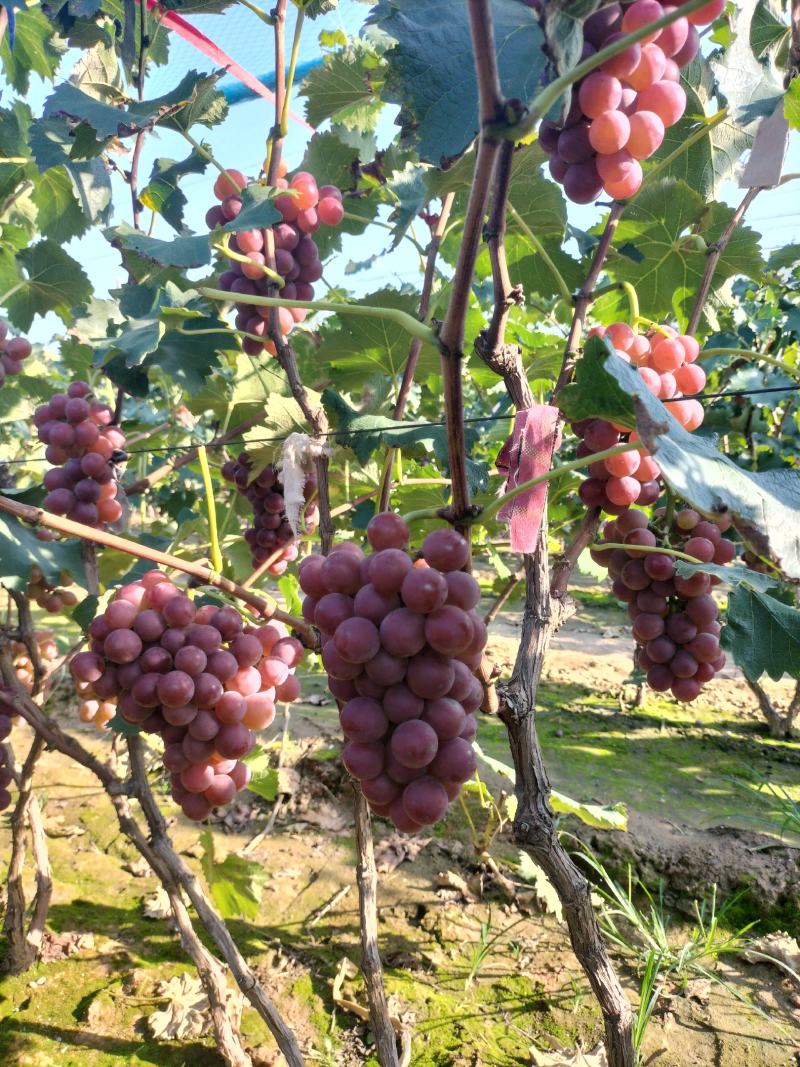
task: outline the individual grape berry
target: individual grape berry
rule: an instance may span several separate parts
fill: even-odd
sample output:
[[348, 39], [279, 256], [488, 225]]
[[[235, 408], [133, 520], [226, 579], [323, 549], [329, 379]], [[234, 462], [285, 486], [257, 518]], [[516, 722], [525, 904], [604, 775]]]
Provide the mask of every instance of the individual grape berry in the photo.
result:
[[239, 761], [253, 748], [254, 732], [271, 724], [275, 715], [275, 699], [291, 703], [301, 692], [295, 674], [303, 648], [277, 621], [259, 628], [246, 626], [236, 609], [209, 604], [199, 607], [161, 572], [153, 569], [137, 581], [118, 589], [113, 599], [89, 627], [90, 649], [73, 656], [69, 667], [83, 700], [78, 712], [82, 720], [104, 728], [115, 713], [146, 732], [160, 733], [165, 744], [164, 765], [173, 778], [173, 796], [189, 819], [205, 819], [214, 807], [227, 805], [249, 780], [248, 768]]

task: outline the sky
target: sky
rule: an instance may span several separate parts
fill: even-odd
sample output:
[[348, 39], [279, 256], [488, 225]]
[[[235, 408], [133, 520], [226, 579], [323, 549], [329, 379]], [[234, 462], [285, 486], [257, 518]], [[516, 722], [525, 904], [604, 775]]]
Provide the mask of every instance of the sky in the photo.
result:
[[[343, 250], [325, 268], [325, 280], [332, 285], [343, 284], [357, 296], [384, 286], [419, 283], [419, 259], [407, 241], [379, 260], [368, 270], [345, 276], [345, 269], [350, 260], [363, 260], [373, 253], [387, 234], [374, 228], [361, 237], [343, 236]], [[234, 104], [226, 122], [211, 131], [201, 130], [218, 161], [256, 176], [264, 156], [264, 137], [272, 122], [272, 105], [263, 98]], [[218, 45], [254, 74], [262, 75], [270, 71], [271, 29], [242, 7], [234, 7], [221, 16], [194, 16], [187, 19], [214, 38]], [[800, 242], [800, 182], [760, 193], [745, 222], [762, 235], [764, 253], [791, 242]], [[126, 280], [118, 254], [96, 230], [64, 246], [86, 271], [100, 298]], [[185, 41], [173, 40], [168, 67], [154, 69], [148, 83], [148, 95], [157, 95], [172, 88], [186, 69], [212, 70], [214, 64]], [[320, 30], [343, 28], [355, 33], [369, 9], [360, 2], [344, 0], [337, 12], [306, 25], [300, 53], [301, 64], [319, 54], [317, 39]], [[191, 175], [180, 184], [187, 198], [186, 223], [194, 231], [205, 231], [203, 216], [214, 201], [210, 190], [216, 174], [210, 167], [205, 175]], [[189, 147], [179, 135], [160, 130], [147, 138], [139, 173], [146, 178], [156, 157], [184, 158]], [[284, 152], [291, 169], [301, 162], [310, 133], [301, 123], [292, 121]], [[116, 214], [111, 223], [130, 222], [130, 195], [123, 179], [113, 176], [112, 183]], [[56, 333], [64, 332], [62, 324], [53, 314], [36, 320], [28, 336], [44, 344]], [[600, 220], [601, 209], [569, 204], [569, 221], [584, 230]], [[389, 143], [395, 132], [394, 109], [386, 109], [378, 129], [379, 147]], [[40, 82], [32, 87], [28, 101], [36, 113], [52, 87]], [[800, 171], [800, 144], [795, 134], [787, 158], [785, 173]], [[722, 189], [722, 199], [735, 206], [744, 194], [731, 180]], [[167, 239], [174, 231], [159, 218], [153, 235]], [[66, 55], [59, 77], [67, 77], [76, 55]], [[297, 100], [295, 110], [302, 115], [303, 99]]]

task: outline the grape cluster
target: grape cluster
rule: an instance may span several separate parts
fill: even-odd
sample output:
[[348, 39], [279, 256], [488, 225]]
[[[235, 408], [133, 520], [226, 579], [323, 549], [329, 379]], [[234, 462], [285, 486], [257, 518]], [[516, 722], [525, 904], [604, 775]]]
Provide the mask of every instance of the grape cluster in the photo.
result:
[[[613, 345], [618, 356], [636, 367], [648, 390], [663, 401], [675, 418], [690, 432], [703, 422], [704, 412], [699, 401], [686, 397], [703, 389], [706, 379], [704, 371], [695, 362], [699, 353], [699, 343], [691, 336], [679, 335], [672, 327], [662, 326], [645, 334], [636, 333], [628, 324], [619, 322], [606, 327], [593, 327], [589, 334], [607, 338]], [[654, 503], [660, 494], [659, 482], [660, 469], [652, 458], [643, 450], [624, 453], [594, 462], [588, 469], [589, 476], [578, 490], [586, 507], [599, 507], [611, 514], [619, 515], [634, 503], [644, 506]], [[587, 457], [616, 445], [624, 439], [636, 442], [639, 437], [603, 419], [592, 419], [573, 424], [573, 429], [582, 439], [577, 450], [578, 457]]]
[[0, 387], [3, 384], [7, 375], [16, 375], [21, 373], [23, 361], [32, 353], [32, 345], [24, 336], [8, 337], [8, 323], [0, 319]]
[[48, 491], [44, 501], [45, 509], [57, 515], [64, 515], [76, 522], [97, 528], [117, 522], [121, 518], [123, 509], [117, 497], [118, 487], [111, 462], [124, 458], [125, 437], [121, 430], [113, 424], [113, 412], [107, 405], [93, 398], [89, 384], [83, 381], [73, 381], [65, 392], [53, 395], [49, 402], [37, 407], [33, 417], [41, 441], [46, 445], [45, 458], [53, 465], [44, 475], [44, 486]]
[[[221, 468], [223, 479], [234, 484], [238, 492], [250, 502], [254, 514], [253, 526], [245, 531], [244, 537], [252, 552], [252, 563], [255, 568], [272, 558], [268, 569], [271, 574], [279, 575], [285, 572], [290, 562], [297, 558], [298, 548], [294, 541], [294, 534], [285, 513], [284, 489], [275, 465], [269, 464], [257, 475], [253, 475], [253, 459], [245, 452], [241, 452], [235, 461], [228, 461]], [[306, 477], [304, 491], [306, 502], [303, 515], [305, 533], [313, 533], [318, 524], [318, 507], [313, 501], [317, 491], [316, 475], [309, 473]]]
[[[630, 509], [604, 525], [604, 541], [628, 545], [625, 549], [591, 549], [592, 558], [608, 570], [613, 579], [612, 590], [617, 599], [627, 604], [638, 649], [637, 658], [639, 667], [646, 672], [648, 686], [658, 692], [670, 691], [677, 700], [687, 702], [695, 699], [702, 689], [725, 665], [726, 658], [719, 645], [720, 624], [718, 608], [710, 590], [718, 580], [700, 572], [683, 578], [676, 571], [675, 558], [663, 552], [640, 552], [639, 548], [656, 548], [665, 538], [649, 522], [645, 512]], [[676, 514], [671, 531], [674, 547], [692, 556], [700, 563], [726, 564], [735, 557], [735, 543], [721, 535], [731, 527], [727, 515], [713, 520], [703, 519], [696, 511], [686, 508]]]
[[[643, 178], [641, 161], [650, 157], [662, 145], [666, 128], [676, 124], [686, 109], [686, 95], [680, 83], [680, 68], [690, 62], [698, 52], [700, 41], [696, 26], [711, 22], [724, 10], [725, 0], [714, 0], [617, 53], [574, 85], [570, 109], [562, 126], [544, 121], [539, 128], [539, 145], [550, 155], [549, 170], [571, 201], [587, 205], [603, 193], [617, 200], [632, 196], [639, 188]], [[635, 0], [631, 3], [606, 3], [585, 21], [583, 60], [628, 34], [648, 26], [681, 5], [662, 4], [656, 0]]]
[[[299, 172], [289, 182], [285, 162], [281, 161], [280, 174], [275, 185], [286, 192], [275, 197], [274, 204], [283, 220], [272, 227], [275, 271], [285, 280], [278, 293], [288, 300], [313, 300], [313, 283], [322, 278], [322, 265], [313, 234], [321, 224], [336, 226], [341, 222], [344, 212], [341, 191], [333, 185], [319, 186], [310, 172]], [[220, 288], [235, 295], [237, 312], [235, 327], [264, 340], [245, 338], [243, 348], [246, 353], [257, 356], [263, 349], [275, 356], [275, 346], [268, 336], [270, 308], [248, 304], [246, 296], [275, 295], [275, 281], [266, 275], [267, 253], [264, 230], [259, 229], [239, 230], [230, 242], [229, 248], [251, 262], [231, 260], [219, 279]], [[208, 210], [205, 223], [212, 229], [235, 219], [243, 208], [240, 193], [249, 183], [240, 171], [232, 170], [219, 176], [214, 186], [214, 194], [221, 203]], [[285, 337], [307, 316], [307, 309], [282, 307], [278, 309], [281, 334]]]
[[461, 570], [469, 560], [468, 542], [452, 529], [440, 529], [428, 535], [422, 546], [422, 558], [414, 562], [407, 552], [409, 528], [395, 513], [381, 513], [371, 520], [366, 533], [373, 552], [367, 556], [353, 543], [338, 545], [328, 557], [310, 555], [300, 564], [299, 581], [305, 595], [303, 615], [321, 630], [323, 664], [328, 674], [330, 691], [340, 703], [340, 720], [346, 741], [342, 760], [376, 814], [389, 818], [402, 832], [412, 832], [438, 821], [477, 766], [471, 742], [478, 730], [475, 715], [482, 701], [482, 686], [474, 675], [487, 639], [486, 627], [476, 609], [481, 592], [475, 578]]
[[290, 702], [298, 698], [300, 687], [294, 671], [302, 656], [303, 646], [277, 621], [258, 628], [245, 626], [237, 609], [208, 604], [198, 607], [158, 569], [119, 589], [107, 607], [89, 626], [90, 650], [75, 654], [69, 666], [84, 702], [81, 718], [101, 722], [113, 703], [122, 718], [147, 732], [160, 734], [164, 744], [163, 764], [171, 776], [172, 795], [189, 819], [203, 820], [215, 806], [228, 804], [249, 781], [250, 771], [242, 761], [254, 744], [253, 731], [263, 729], [274, 721], [276, 700]]
[[68, 589], [61, 587], [72, 585], [74, 581], [69, 573], [65, 571], [60, 574], [59, 578], [60, 586], [54, 586], [48, 583], [39, 567], [35, 566], [31, 567], [29, 580], [25, 589], [26, 596], [44, 610], [51, 613], [57, 613], [68, 607], [74, 607], [78, 601], [76, 595]]
[[9, 791], [9, 787], [13, 781], [13, 772], [9, 757], [8, 749], [1, 744], [10, 735], [16, 712], [12, 704], [10, 704], [8, 694], [0, 690], [0, 811], [6, 810], [11, 804], [12, 799]]
[[[33, 687], [34, 679], [34, 671], [27, 646], [22, 642], [14, 641], [11, 646], [13, 667], [17, 678], [24, 689], [30, 693]], [[32, 635], [38, 646], [40, 660], [43, 666], [55, 660], [59, 654], [52, 631], [37, 631]]]

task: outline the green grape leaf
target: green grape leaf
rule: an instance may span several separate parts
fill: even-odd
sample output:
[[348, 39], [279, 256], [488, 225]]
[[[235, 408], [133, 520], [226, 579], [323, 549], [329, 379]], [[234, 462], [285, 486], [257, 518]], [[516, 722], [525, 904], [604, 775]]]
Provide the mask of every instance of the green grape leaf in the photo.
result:
[[0, 513], [0, 582], [14, 590], [24, 590], [34, 566], [39, 568], [48, 584], [58, 586], [61, 572], [66, 571], [75, 576], [82, 576], [83, 570], [80, 542], [75, 539], [56, 541], [42, 541], [37, 538], [33, 529], [11, 516]]
[[800, 78], [795, 78], [790, 84], [784, 98], [784, 115], [791, 129], [797, 130], [800, 129]]
[[772, 60], [766, 55], [760, 59], [755, 55], [751, 44], [752, 24], [757, 6], [757, 0], [746, 0], [734, 8], [730, 16], [734, 37], [730, 46], [711, 60], [722, 97], [726, 101], [737, 124], [746, 127], [763, 117], [771, 114], [783, 93], [781, 78]]
[[131, 251], [163, 267], [174, 267], [182, 269], [188, 269], [206, 266], [212, 261], [208, 235], [181, 235], [170, 241], [149, 237], [125, 223], [105, 230], [103, 235], [115, 247]]
[[251, 184], [241, 191], [242, 208], [236, 219], [226, 223], [222, 228], [224, 232], [232, 233], [249, 228], [263, 229], [268, 228], [281, 221], [282, 217], [274, 205], [272, 191], [264, 185], [256, 184]]
[[[317, 356], [318, 361], [329, 365], [334, 372], [337, 386], [344, 391], [363, 389], [366, 379], [378, 373], [388, 375], [398, 385], [408, 358], [410, 343], [408, 332], [394, 322], [378, 318], [343, 315], [326, 319], [320, 326], [321, 342]], [[383, 289], [354, 302], [361, 305], [400, 309], [416, 317], [419, 305], [419, 295], [411, 290]], [[416, 375], [421, 381], [430, 373], [439, 371], [439, 353], [432, 345], [423, 345]]]
[[[733, 209], [717, 202], [707, 204], [686, 182], [659, 181], [644, 189], [626, 209], [617, 229], [616, 253], [608, 262], [608, 269], [617, 281], [629, 281], [635, 286], [639, 297], [642, 314], [654, 319], [675, 316], [684, 322], [687, 318], [706, 265], [707, 249], [722, 234], [733, 214]], [[764, 267], [756, 233], [747, 227], [738, 226], [719, 259], [712, 281], [712, 296], [731, 277], [738, 274], [757, 279]]]
[[765, 674], [776, 681], [787, 674], [794, 678], [800, 678], [800, 610], [769, 595], [748, 581], [739, 582], [729, 596], [725, 624], [720, 635], [721, 645], [731, 653], [735, 661], [749, 679], [756, 680]]
[[20, 289], [6, 298], [6, 306], [11, 320], [23, 333], [29, 329], [35, 316], [54, 311], [68, 326], [73, 316], [72, 311], [76, 306], [84, 304], [92, 295], [92, 287], [81, 266], [55, 242], [45, 239], [19, 252], [16, 257], [16, 265], [22, 272], [22, 277], [8, 278], [3, 269], [3, 284], [10, 283], [7, 287], [20, 282]]
[[[461, 155], [478, 134], [477, 86], [466, 0], [454, 0], [446, 5], [436, 0], [379, 0], [366, 21], [394, 42], [385, 57], [388, 63], [382, 97], [388, 102], [401, 105], [399, 120], [405, 140], [416, 145], [422, 159], [445, 167]], [[521, 0], [493, 0], [492, 8], [497, 57], [503, 94], [508, 98], [528, 100], [535, 94], [545, 69], [544, 38], [533, 9]]]
[[79, 603], [74, 608], [70, 613], [70, 617], [82, 630], [86, 630], [95, 617], [100, 599], [96, 595], [91, 595], [86, 597]]
[[5, 33], [0, 44], [0, 59], [6, 79], [17, 92], [23, 96], [28, 93], [31, 73], [50, 81], [56, 73], [64, 51], [63, 45], [54, 34], [52, 24], [40, 9], [18, 11], [15, 18], [16, 24], [12, 49], [9, 33]]
[[[83, 234], [98, 216], [97, 208], [104, 198], [106, 209], [110, 203], [110, 185], [101, 185], [99, 190], [94, 190], [92, 176], [84, 174], [89, 180], [85, 188], [85, 203], [91, 213], [86, 213], [76, 197], [76, 190], [72, 175], [66, 167], [48, 168], [35, 184], [31, 194], [33, 202], [37, 209], [37, 224], [41, 234], [60, 244]], [[101, 207], [100, 214], [107, 213]], [[94, 199], [94, 211], [92, 205]]]
[[292, 0], [293, 3], [305, 13], [307, 18], [314, 19], [322, 15], [327, 14], [336, 9], [338, 5], [338, 0]]
[[[704, 57], [699, 56], [681, 69], [681, 85], [686, 93], [687, 103], [685, 114], [677, 123], [667, 128], [662, 146], [649, 162], [648, 167], [658, 167], [658, 179], [682, 180], [705, 201], [719, 198], [723, 182], [732, 176], [743, 154], [752, 147], [754, 131], [746, 131], [729, 115], [713, 126], [706, 117], [716, 93], [716, 84], [708, 62]], [[705, 136], [691, 144], [691, 139], [699, 127], [699, 122], [708, 126]], [[672, 161], [664, 166], [664, 161], [674, 155]]]
[[180, 132], [187, 131], [194, 125], [198, 124], [210, 128], [224, 121], [228, 112], [228, 105], [223, 93], [217, 88], [217, 84], [226, 73], [223, 69], [206, 75], [193, 70], [187, 73], [175, 89], [151, 102], [151, 106], [155, 106], [164, 111], [164, 115], [158, 119], [160, 125]]
[[314, 68], [304, 78], [300, 91], [306, 98], [306, 118], [315, 128], [328, 119], [348, 127], [352, 126], [362, 130], [375, 128], [381, 108], [380, 100], [375, 89], [376, 79], [379, 85], [382, 76], [380, 70], [376, 69], [376, 59], [374, 52], [368, 53], [373, 62], [365, 63], [363, 48], [350, 47], [346, 50], [325, 56], [323, 64]]
[[628, 824], [627, 806], [621, 802], [611, 805], [603, 805], [580, 801], [552, 789], [549, 799], [550, 805], [556, 814], [563, 814], [572, 815], [588, 826], [600, 829], [626, 831]]
[[208, 166], [208, 161], [193, 149], [189, 156], [179, 161], [161, 157], [155, 160], [148, 184], [141, 191], [139, 198], [144, 206], [160, 214], [179, 233], [183, 228], [183, 213], [188, 200], [179, 187], [180, 180], [188, 174], [203, 174]]
[[202, 850], [201, 867], [215, 905], [224, 919], [241, 918], [252, 920], [257, 917], [268, 875], [262, 864], [245, 858], [235, 853], [229, 853], [222, 862], [214, 855], [214, 839], [211, 830], [205, 829], [199, 837]]
[[270, 802], [275, 802], [278, 792], [279, 778], [277, 768], [271, 766], [271, 756], [258, 745], [242, 760], [250, 768], [251, 778], [247, 786], [248, 790]]
[[[583, 31], [583, 22], [599, 5], [600, 0], [549, 0], [541, 6], [540, 16], [548, 54], [554, 62], [557, 76], [574, 68], [580, 61], [584, 42]], [[568, 110], [571, 88], [563, 95], [561, 103], [554, 108], [552, 118], [557, 119]]]
[[[397, 447], [412, 456], [428, 461], [432, 453], [441, 469], [447, 469], [447, 452], [446, 429], [441, 425], [415, 423], [406, 425], [382, 415], [362, 413], [350, 407], [337, 391], [329, 388], [323, 391], [322, 398], [326, 411], [332, 416], [337, 442], [352, 449], [359, 461], [365, 464], [376, 451]], [[479, 492], [487, 485], [487, 466], [485, 462], [473, 460], [470, 455], [477, 441], [477, 432], [469, 426], [466, 431], [467, 475], [472, 495]]]
[[791, 30], [781, 18], [781, 14], [779, 0], [758, 0], [750, 27], [750, 43], [755, 56], [760, 60], [764, 59], [771, 52], [779, 53], [789, 41], [791, 36]]
[[599, 338], [590, 338], [579, 361], [575, 384], [562, 392], [560, 402], [565, 414], [573, 420], [589, 417], [604, 417], [625, 426], [634, 426], [659, 466], [665, 483], [682, 499], [705, 515], [729, 513], [735, 528], [760, 557], [771, 560], [789, 579], [800, 579], [800, 471], [784, 469], [749, 472], [718, 451], [709, 439], [687, 432], [656, 397], [647, 390], [637, 370], [617, 357]]

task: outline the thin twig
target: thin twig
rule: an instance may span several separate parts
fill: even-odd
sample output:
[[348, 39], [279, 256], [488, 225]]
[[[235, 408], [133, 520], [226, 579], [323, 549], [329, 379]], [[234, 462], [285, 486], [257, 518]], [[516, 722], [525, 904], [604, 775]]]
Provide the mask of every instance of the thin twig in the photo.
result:
[[[11, 834], [12, 848], [7, 877], [7, 897], [4, 930], [8, 943], [4, 964], [11, 973], [25, 972], [39, 958], [53, 886], [48, 850], [38, 801], [33, 788], [33, 778], [36, 766], [46, 744], [40, 733], [35, 733], [19, 776], [18, 787], [18, 798], [11, 817]], [[36, 889], [30, 922], [26, 926], [25, 919], [26, 907], [23, 877], [26, 850], [25, 839], [29, 829], [35, 866]]]
[[518, 586], [523, 579], [524, 574], [521, 569], [514, 572], [507, 581], [487, 611], [484, 616], [484, 623], [489, 627], [502, 609], [511, 597]]
[[280, 609], [272, 598], [263, 598], [203, 566], [157, 550], [145, 545], [47, 512], [41, 509], [0, 496], [0, 510], [30, 524], [43, 526], [68, 535], [116, 549], [138, 558], [147, 559], [160, 565], [181, 571], [217, 588], [231, 596], [244, 602], [257, 614], [282, 621], [295, 630], [311, 649], [318, 646], [317, 636], [304, 620], [297, 619]]
[[702, 278], [696, 292], [695, 299], [686, 329], [687, 335], [694, 335], [701, 320], [705, 304], [712, 286], [713, 279], [719, 260], [748, 208], [761, 190], [757, 186], [749, 189], [731, 217], [723, 232], [709, 250]]
[[555, 396], [567, 384], [572, 375], [575, 359], [583, 332], [586, 316], [593, 299], [594, 290], [603, 267], [625, 205], [617, 202], [611, 208], [604, 229], [597, 246], [584, 283], [576, 297], [573, 315], [565, 347], [565, 357], [554, 391]]
[[452, 482], [452, 510], [456, 528], [468, 513], [470, 499], [466, 468], [462, 374], [464, 330], [476, 260], [479, 252], [485, 210], [500, 142], [488, 130], [503, 112], [503, 100], [498, 73], [491, 5], [490, 0], [469, 0], [468, 8], [474, 59], [478, 85], [481, 130], [459, 252], [452, 283], [450, 300], [439, 335], [449, 463]]
[[381, 1067], [399, 1067], [396, 1037], [389, 1012], [383, 980], [383, 974], [378, 945], [377, 876], [368, 804], [358, 784], [353, 782], [355, 827], [358, 854], [357, 865], [357, 878], [359, 891], [360, 931], [362, 951], [361, 968], [365, 983], [370, 1014], [370, 1020]]
[[[428, 316], [432, 291], [436, 273], [436, 262], [451, 210], [455, 194], [451, 192], [443, 198], [438, 220], [431, 237], [427, 250], [427, 256], [419, 306], [419, 319], [424, 322]], [[422, 347], [422, 341], [415, 337], [411, 343], [398, 392], [392, 418], [397, 421], [403, 418], [409, 393], [412, 385]], [[388, 508], [392, 485], [392, 468], [396, 450], [391, 448], [387, 450], [384, 466], [385, 473], [381, 486], [377, 509], [380, 513]]]

